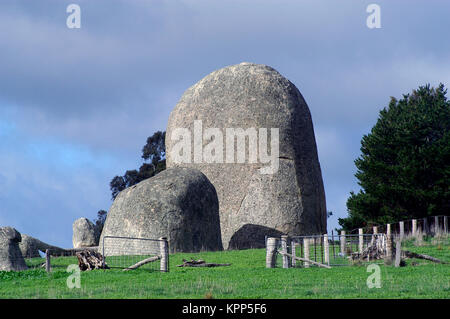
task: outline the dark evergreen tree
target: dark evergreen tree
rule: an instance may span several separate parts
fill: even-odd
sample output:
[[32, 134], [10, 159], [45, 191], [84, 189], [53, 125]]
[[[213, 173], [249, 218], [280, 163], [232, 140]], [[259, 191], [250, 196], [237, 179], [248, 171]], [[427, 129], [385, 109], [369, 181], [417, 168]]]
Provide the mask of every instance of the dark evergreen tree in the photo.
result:
[[165, 132], [158, 131], [151, 136], [147, 138], [147, 141], [142, 150], [142, 158], [150, 163], [144, 162], [138, 170], [127, 170], [123, 176], [115, 176], [110, 183], [110, 187], [113, 201], [121, 191], [142, 181], [155, 175], [162, 171], [166, 168], [165, 153]]
[[97, 213], [97, 218], [94, 222], [96, 230], [96, 233], [98, 237], [99, 238], [104, 226], [105, 220], [106, 222], [107, 211], [103, 210], [99, 210]]
[[119, 193], [127, 187], [127, 182], [123, 176], [116, 176], [111, 180], [110, 184], [110, 188], [112, 193], [112, 199], [115, 199], [118, 194]]
[[363, 137], [361, 143], [361, 156], [354, 161], [357, 168], [356, 176], [362, 189], [357, 193], [351, 192], [347, 201], [348, 217], [338, 219], [343, 229], [348, 230], [368, 225], [390, 223], [412, 218], [420, 218], [440, 214], [448, 214], [450, 207], [450, 103], [445, 96], [447, 92], [442, 83], [436, 88], [432, 88], [428, 85], [420, 87], [398, 101], [392, 97], [388, 107], [380, 111], [378, 120], [371, 132]]
[[148, 161], [156, 167], [160, 161], [162, 161], [165, 157], [165, 132], [158, 131], [151, 136], [147, 138], [147, 141], [142, 150], [142, 156], [141, 156], [144, 160]]

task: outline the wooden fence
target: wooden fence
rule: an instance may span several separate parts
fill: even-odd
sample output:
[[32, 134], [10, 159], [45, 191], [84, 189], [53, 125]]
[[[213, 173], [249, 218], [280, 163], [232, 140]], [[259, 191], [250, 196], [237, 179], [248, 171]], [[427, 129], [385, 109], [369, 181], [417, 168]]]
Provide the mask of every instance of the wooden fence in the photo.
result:
[[[342, 266], [351, 265], [352, 261], [348, 257], [357, 255], [357, 257], [366, 252], [370, 247], [378, 244], [383, 246], [379, 249], [383, 255], [392, 256], [391, 240], [388, 244], [385, 234], [369, 234], [330, 236], [325, 234], [323, 235], [301, 236], [292, 236], [294, 237], [282, 236], [280, 238], [270, 237], [266, 238], [266, 267], [269, 268], [281, 267], [285, 268], [298, 267], [308, 268], [314, 266], [329, 268], [332, 266]], [[373, 262], [372, 255], [369, 254], [365, 260]]]
[[[316, 266], [323, 267], [351, 265], [354, 259], [362, 260], [360, 256], [364, 256], [364, 261], [373, 262], [381, 256], [385, 259], [393, 259], [393, 255], [398, 255], [396, 249], [401, 250], [401, 240], [409, 236], [429, 235], [436, 236], [448, 234], [448, 216], [434, 216], [426, 218], [406, 220], [393, 224], [379, 225], [352, 230], [349, 235], [344, 231], [340, 232], [339, 236], [331, 234], [304, 236], [282, 236], [278, 238], [270, 237], [266, 238], [266, 268], [281, 267], [285, 268], [296, 267], [307, 267]], [[281, 260], [276, 257], [281, 255]]]
[[445, 234], [449, 232], [448, 217], [449, 216], [442, 215], [438, 216], [433, 216], [417, 219], [411, 219], [402, 221], [395, 223], [383, 225], [373, 225], [355, 229], [348, 232], [350, 234], [358, 234], [362, 232], [365, 234], [382, 233], [388, 233], [398, 236], [402, 239], [406, 236], [415, 236], [419, 234], [435, 236], [441, 234]]

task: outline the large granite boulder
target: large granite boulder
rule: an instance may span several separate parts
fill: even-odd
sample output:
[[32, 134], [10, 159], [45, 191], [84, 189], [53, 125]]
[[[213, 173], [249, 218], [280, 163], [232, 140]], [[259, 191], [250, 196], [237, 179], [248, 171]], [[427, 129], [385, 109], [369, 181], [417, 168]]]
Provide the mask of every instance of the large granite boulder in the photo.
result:
[[105, 236], [157, 239], [164, 237], [168, 238], [170, 252], [194, 252], [204, 250], [222, 250], [217, 194], [214, 187], [203, 173], [197, 170], [186, 168], [172, 168], [163, 171], [156, 175], [120, 192], [114, 201], [108, 213], [100, 239], [99, 249], [103, 254], [103, 238], [105, 238], [105, 255], [135, 254], [150, 254], [152, 249], [158, 250], [159, 243], [150, 241], [114, 238], [109, 238]]
[[76, 248], [91, 247], [98, 246], [98, 238], [97, 229], [95, 225], [91, 221], [83, 217], [76, 220], [73, 224], [73, 247]]
[[[170, 115], [166, 133], [166, 167], [187, 167], [196, 168], [206, 175], [216, 189], [219, 200], [222, 241], [225, 248], [232, 247], [247, 248], [264, 246], [264, 236], [279, 232], [289, 235], [303, 235], [326, 233], [326, 210], [324, 190], [311, 116], [308, 106], [297, 87], [271, 67], [249, 63], [241, 63], [212, 72], [186, 91]], [[235, 156], [243, 145], [245, 158]], [[241, 128], [241, 141], [234, 137]]]
[[26, 270], [27, 268], [25, 261], [19, 248], [19, 243], [21, 240], [21, 234], [15, 229], [11, 227], [0, 227], [0, 271], [17, 271]]

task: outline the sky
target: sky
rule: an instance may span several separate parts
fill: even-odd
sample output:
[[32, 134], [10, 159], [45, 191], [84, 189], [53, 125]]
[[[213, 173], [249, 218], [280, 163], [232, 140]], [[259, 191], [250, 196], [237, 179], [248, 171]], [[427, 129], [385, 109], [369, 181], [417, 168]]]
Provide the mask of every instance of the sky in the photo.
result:
[[[72, 247], [72, 222], [81, 217], [95, 219], [98, 209], [108, 210], [112, 203], [109, 182], [115, 176], [141, 165], [141, 150], [148, 137], [158, 130], [165, 130], [169, 114], [186, 89], [214, 70], [245, 61], [270, 65], [296, 85], [304, 97], [311, 111], [325, 189], [328, 210], [334, 212], [327, 222], [329, 231], [338, 227], [337, 218], [347, 216], [346, 203], [350, 191], [358, 191], [354, 162], [360, 153], [360, 141], [376, 122], [380, 110], [388, 105], [391, 96], [399, 98], [423, 84], [450, 86], [450, 43], [447, 38], [450, 27], [450, 2], [440, 1], [286, 0], [195, 0], [140, 1], [136, 0], [80, 1], [45, 0], [35, 1], [1, 0], [0, 5], [0, 226], [10, 226], [53, 245]], [[74, 2], [81, 8], [81, 28], [68, 28], [66, 7]], [[381, 28], [367, 28], [368, 4], [377, 3], [381, 10]]]

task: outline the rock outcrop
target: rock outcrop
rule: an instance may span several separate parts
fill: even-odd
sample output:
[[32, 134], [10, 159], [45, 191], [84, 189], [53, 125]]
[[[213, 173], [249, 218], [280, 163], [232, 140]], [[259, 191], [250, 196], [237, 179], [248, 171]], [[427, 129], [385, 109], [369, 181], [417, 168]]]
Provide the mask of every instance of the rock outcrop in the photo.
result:
[[76, 220], [73, 224], [73, 240], [72, 240], [74, 248], [78, 248], [91, 247], [98, 246], [98, 240], [99, 236], [96, 229], [95, 225], [88, 219], [83, 217]]
[[21, 240], [21, 234], [15, 229], [11, 227], [0, 227], [0, 271], [17, 271], [26, 270], [27, 268], [25, 261], [19, 248], [19, 243]]
[[[264, 244], [264, 234], [279, 233], [290, 235], [303, 235], [326, 233], [326, 210], [324, 189], [311, 116], [308, 106], [297, 87], [271, 67], [249, 63], [241, 63], [212, 72], [186, 91], [170, 115], [166, 133], [166, 167], [185, 167], [196, 168], [206, 175], [216, 189], [219, 200], [222, 240], [225, 248], [243, 248], [258, 247]], [[237, 155], [241, 146], [245, 146], [244, 160]]]
[[112, 236], [157, 239], [164, 236], [168, 239], [170, 252], [194, 252], [202, 250], [222, 250], [217, 194], [213, 186], [204, 174], [197, 170], [186, 168], [167, 169], [156, 175], [120, 192], [114, 201], [108, 213], [99, 243], [99, 251], [103, 254], [103, 238], [105, 238], [105, 255], [144, 254], [159, 250], [159, 242], [110, 238], [104, 236]]
[[44, 254], [46, 250], [50, 250], [51, 253], [57, 255], [63, 255], [68, 254], [66, 250], [62, 248], [50, 245], [39, 240], [31, 236], [25, 234], [21, 234], [22, 241], [18, 244], [24, 258], [31, 258], [40, 257], [39, 250]]
[[39, 250], [40, 245], [38, 240], [32, 237], [25, 234], [21, 234], [21, 238], [22, 238], [21, 242], [19, 243], [19, 247], [24, 258], [33, 258], [40, 257]]

